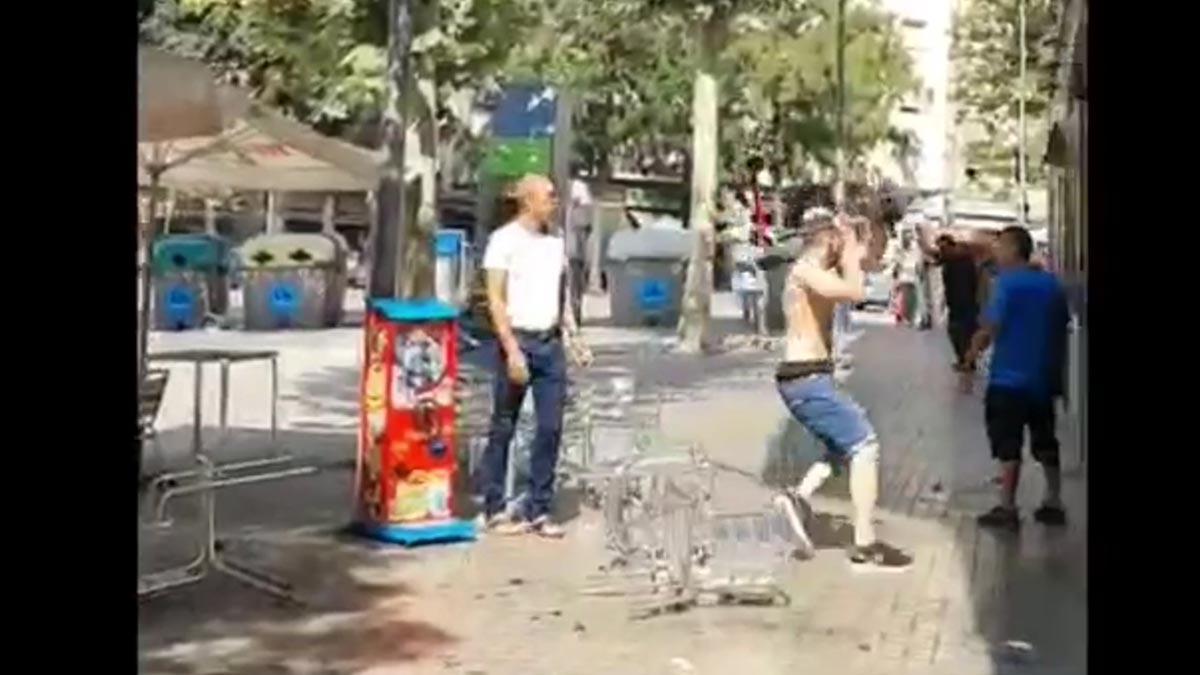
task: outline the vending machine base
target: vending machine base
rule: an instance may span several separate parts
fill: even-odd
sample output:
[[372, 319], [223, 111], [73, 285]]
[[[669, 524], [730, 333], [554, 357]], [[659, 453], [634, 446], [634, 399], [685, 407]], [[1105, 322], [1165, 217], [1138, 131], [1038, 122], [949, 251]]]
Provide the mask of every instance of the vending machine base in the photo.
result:
[[383, 525], [372, 523], [356, 523], [354, 530], [361, 536], [379, 541], [398, 544], [408, 547], [424, 545], [473, 541], [478, 537], [475, 525], [472, 521], [456, 520], [450, 522], [440, 523], [403, 525]]

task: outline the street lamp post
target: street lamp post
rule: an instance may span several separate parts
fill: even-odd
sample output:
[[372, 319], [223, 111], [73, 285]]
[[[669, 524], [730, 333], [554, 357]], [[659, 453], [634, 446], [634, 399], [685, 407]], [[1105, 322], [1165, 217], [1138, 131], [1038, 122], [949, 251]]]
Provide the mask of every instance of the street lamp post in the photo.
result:
[[1018, 151], [1018, 177], [1020, 202], [1018, 209], [1019, 223], [1023, 226], [1027, 226], [1027, 211], [1028, 207], [1027, 188], [1027, 176], [1026, 145], [1027, 141], [1026, 126], [1026, 66], [1027, 56], [1026, 33], [1026, 0], [1018, 0], [1019, 48], [1018, 117], [1019, 128]]

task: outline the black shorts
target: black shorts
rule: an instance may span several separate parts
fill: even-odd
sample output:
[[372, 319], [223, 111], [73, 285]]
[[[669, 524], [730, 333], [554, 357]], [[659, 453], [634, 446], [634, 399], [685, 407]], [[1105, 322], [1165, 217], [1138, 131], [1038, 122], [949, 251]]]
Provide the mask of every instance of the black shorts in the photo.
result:
[[1021, 461], [1025, 427], [1029, 428], [1031, 453], [1038, 462], [1049, 467], [1059, 467], [1059, 445], [1055, 432], [1055, 411], [1053, 399], [1044, 400], [1018, 390], [989, 387], [985, 397], [985, 421], [993, 458], [1006, 462]]

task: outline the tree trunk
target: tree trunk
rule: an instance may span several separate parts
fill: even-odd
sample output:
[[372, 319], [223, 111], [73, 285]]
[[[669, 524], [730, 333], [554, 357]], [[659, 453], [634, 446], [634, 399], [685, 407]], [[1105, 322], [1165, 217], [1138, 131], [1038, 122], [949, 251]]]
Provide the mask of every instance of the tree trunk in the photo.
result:
[[712, 271], [715, 242], [714, 216], [718, 169], [718, 116], [719, 96], [715, 67], [727, 21], [726, 17], [714, 15], [700, 29], [701, 63], [696, 72], [693, 95], [692, 171], [689, 219], [696, 234], [684, 285], [680, 320], [677, 331], [680, 341], [680, 350], [686, 353], [697, 353], [709, 347], [709, 326], [713, 288]]
[[410, 60], [409, 55], [413, 34], [411, 0], [389, 0], [389, 23], [387, 103], [384, 109], [384, 148], [386, 155], [383, 174], [376, 196], [377, 220], [374, 239], [369, 296], [373, 298], [391, 298], [397, 296], [401, 250], [401, 230], [403, 226], [406, 201], [404, 177], [407, 129], [407, 114], [403, 103], [406, 84], [410, 78]]
[[[403, 299], [433, 298], [436, 294], [435, 281], [434, 241], [437, 223], [437, 163], [436, 84], [433, 77], [433, 65], [427, 55], [410, 56], [410, 77], [405, 78], [405, 95], [402, 103], [406, 108], [406, 123], [405, 164], [413, 167], [418, 175], [415, 202], [401, 214], [400, 261], [396, 296]], [[437, 28], [437, 0], [410, 0], [412, 4], [412, 22], [414, 36], [419, 37]]]

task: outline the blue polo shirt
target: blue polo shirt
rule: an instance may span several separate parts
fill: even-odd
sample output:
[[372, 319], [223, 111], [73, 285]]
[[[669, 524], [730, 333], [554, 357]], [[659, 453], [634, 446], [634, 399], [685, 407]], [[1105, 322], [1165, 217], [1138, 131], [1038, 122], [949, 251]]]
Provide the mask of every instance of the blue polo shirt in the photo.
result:
[[984, 320], [994, 327], [993, 353], [990, 369], [990, 386], [1027, 392], [1041, 398], [1048, 398], [1061, 393], [1061, 379], [1065, 356], [1066, 334], [1069, 316], [1065, 293], [1058, 279], [1048, 272], [1027, 268], [1000, 271], [995, 283], [991, 300], [984, 313]]

